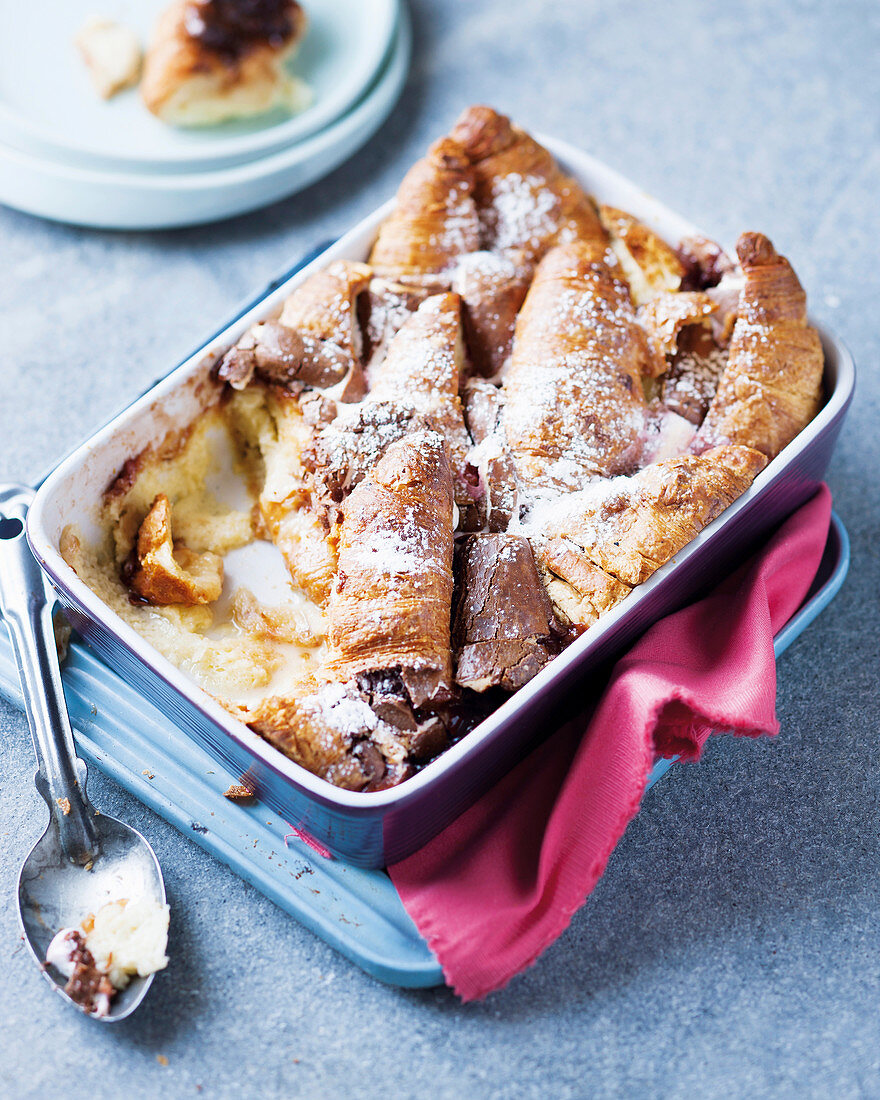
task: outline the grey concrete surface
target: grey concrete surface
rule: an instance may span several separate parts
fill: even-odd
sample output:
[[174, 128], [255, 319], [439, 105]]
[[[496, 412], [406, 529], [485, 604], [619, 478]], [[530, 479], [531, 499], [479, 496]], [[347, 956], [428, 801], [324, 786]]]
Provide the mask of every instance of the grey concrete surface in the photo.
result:
[[20, 943], [11, 896], [17, 865], [42, 826], [24, 718], [0, 704], [0, 1095], [11, 1097], [583, 1097], [880, 1097], [880, 897], [878, 697], [880, 482], [877, 277], [880, 234], [880, 10], [872, 0], [729, 4], [518, 0], [415, 0], [415, 60], [405, 95], [376, 140], [326, 180], [262, 212], [207, 228], [152, 234], [87, 232], [0, 209], [0, 475], [30, 480], [183, 354], [248, 291], [317, 240], [338, 232], [392, 193], [403, 169], [472, 101], [489, 101], [527, 125], [581, 144], [727, 242], [745, 227], [765, 230], [793, 260], [810, 294], [813, 312], [843, 334], [861, 369], [858, 396], [828, 478], [854, 541], [852, 576], [834, 605], [779, 663], [780, 738], [753, 744], [718, 738], [699, 766], [678, 767], [651, 792], [589, 903], [535, 967], [481, 1005], [461, 1006], [449, 991], [405, 992], [379, 986], [96, 772], [90, 785], [96, 802], [141, 828], [153, 841], [166, 874], [172, 910], [172, 962], [135, 1018], [113, 1029], [95, 1027], [51, 998]]

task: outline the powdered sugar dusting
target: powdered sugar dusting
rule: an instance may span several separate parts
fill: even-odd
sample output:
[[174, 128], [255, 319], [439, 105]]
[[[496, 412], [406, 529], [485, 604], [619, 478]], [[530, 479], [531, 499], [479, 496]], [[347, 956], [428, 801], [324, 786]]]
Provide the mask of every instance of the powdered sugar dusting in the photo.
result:
[[361, 535], [356, 545], [347, 548], [345, 561], [347, 569], [358, 569], [375, 572], [386, 577], [421, 574], [433, 569], [441, 570], [445, 566], [432, 551], [431, 545], [423, 530], [415, 524], [412, 516], [406, 516], [402, 522], [388, 521]]
[[539, 177], [513, 172], [494, 180], [490, 206], [484, 214], [492, 247], [499, 250], [519, 248], [538, 249], [558, 229], [559, 196]]
[[331, 682], [322, 687], [318, 693], [302, 698], [301, 704], [304, 709], [319, 713], [325, 723], [335, 730], [350, 737], [373, 731], [379, 726], [380, 720], [373, 711], [369, 704], [346, 684]]
[[518, 333], [511, 364], [503, 383], [507, 399], [504, 415], [505, 430], [521, 477], [528, 483], [569, 491], [579, 488], [590, 476], [615, 473], [636, 463], [645, 426], [646, 410], [638, 372], [647, 354], [646, 336], [635, 322], [631, 302], [604, 266], [596, 263], [582, 278], [565, 274], [532, 284], [528, 322]]

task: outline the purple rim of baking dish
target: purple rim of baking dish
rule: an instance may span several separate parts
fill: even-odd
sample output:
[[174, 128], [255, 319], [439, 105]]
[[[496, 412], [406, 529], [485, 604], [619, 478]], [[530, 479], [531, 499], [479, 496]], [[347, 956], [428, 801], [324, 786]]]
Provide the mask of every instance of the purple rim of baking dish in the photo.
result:
[[[28, 532], [33, 550], [49, 576], [76, 629], [119, 672], [176, 721], [182, 730], [233, 773], [244, 776], [265, 803], [288, 821], [308, 831], [340, 856], [360, 866], [377, 867], [404, 858], [441, 830], [526, 754], [594, 686], [602, 668], [658, 619], [688, 602], [748, 556], [769, 532], [814, 493], [825, 472], [854, 390], [854, 363], [845, 346], [829, 332], [820, 328], [825, 356], [825, 404], [811, 424], [757, 477], [752, 486], [700, 535], [471, 732], [401, 786], [370, 793], [343, 791], [316, 777], [278, 752], [228, 713], [120, 619], [85, 586], [61, 558], [45, 523], [46, 504], [72, 474], [139, 414], [145, 414], [149, 397], [158, 405], [166, 394], [149, 391], [68, 457], [40, 488], [29, 515]], [[596, 161], [557, 141], [542, 139], [569, 169], [589, 177], [594, 168], [614, 190], [614, 202], [649, 220], [652, 207], [681, 235], [695, 230]], [[208, 343], [158, 385], [169, 397], [177, 391], [172, 382], [179, 373], [183, 384], [241, 333], [270, 303], [266, 300]], [[346, 245], [387, 212], [387, 205], [328, 250], [344, 256]], [[275, 301], [326, 259], [324, 253], [270, 296]]]

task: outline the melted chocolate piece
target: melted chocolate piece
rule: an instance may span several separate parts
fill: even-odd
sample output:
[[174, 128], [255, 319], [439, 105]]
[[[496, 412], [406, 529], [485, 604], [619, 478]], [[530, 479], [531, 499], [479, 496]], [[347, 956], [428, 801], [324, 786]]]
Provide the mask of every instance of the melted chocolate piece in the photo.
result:
[[675, 251], [684, 268], [684, 273], [681, 284], [681, 291], [701, 291], [716, 286], [724, 275], [734, 270], [734, 265], [718, 244], [706, 238], [695, 236], [682, 239]]
[[185, 26], [189, 35], [206, 49], [221, 56], [225, 61], [234, 62], [257, 44], [267, 43], [276, 48], [283, 46], [289, 39], [294, 29], [294, 17], [297, 7], [288, 0], [195, 0], [186, 7]]
[[65, 987], [65, 991], [72, 1000], [81, 1005], [88, 1014], [102, 1014], [102, 1000], [106, 1005], [116, 992], [105, 973], [97, 968], [94, 958], [89, 950], [81, 933], [75, 930], [69, 935], [73, 945], [70, 954], [74, 970]]
[[456, 681], [460, 686], [480, 692], [494, 686], [513, 692], [529, 681], [561, 648], [559, 641], [560, 628], [536, 568], [531, 547], [526, 539], [509, 534], [479, 534], [469, 536], [462, 544], [457, 560], [458, 598], [453, 621], [453, 635], [457, 661]]

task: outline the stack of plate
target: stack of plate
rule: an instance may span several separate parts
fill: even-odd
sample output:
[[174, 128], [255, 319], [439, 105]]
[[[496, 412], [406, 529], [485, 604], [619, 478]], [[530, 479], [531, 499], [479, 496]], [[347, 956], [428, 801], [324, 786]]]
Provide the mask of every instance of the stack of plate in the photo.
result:
[[[393, 107], [406, 77], [410, 53], [410, 30], [405, 6], [397, 0], [302, 0], [309, 17], [309, 30], [290, 68], [313, 89], [312, 105], [294, 118], [279, 112], [253, 120], [191, 130], [169, 128], [148, 112], [134, 88], [105, 102], [96, 95], [72, 38], [97, 6], [94, 0], [45, 0], [40, 4], [0, 1], [0, 141], [0, 202], [28, 212], [62, 221], [101, 228], [142, 229], [199, 224], [251, 210], [301, 189], [332, 170], [372, 135]], [[152, 24], [167, 0], [108, 0], [100, 5], [101, 14], [130, 26], [147, 42]]]

